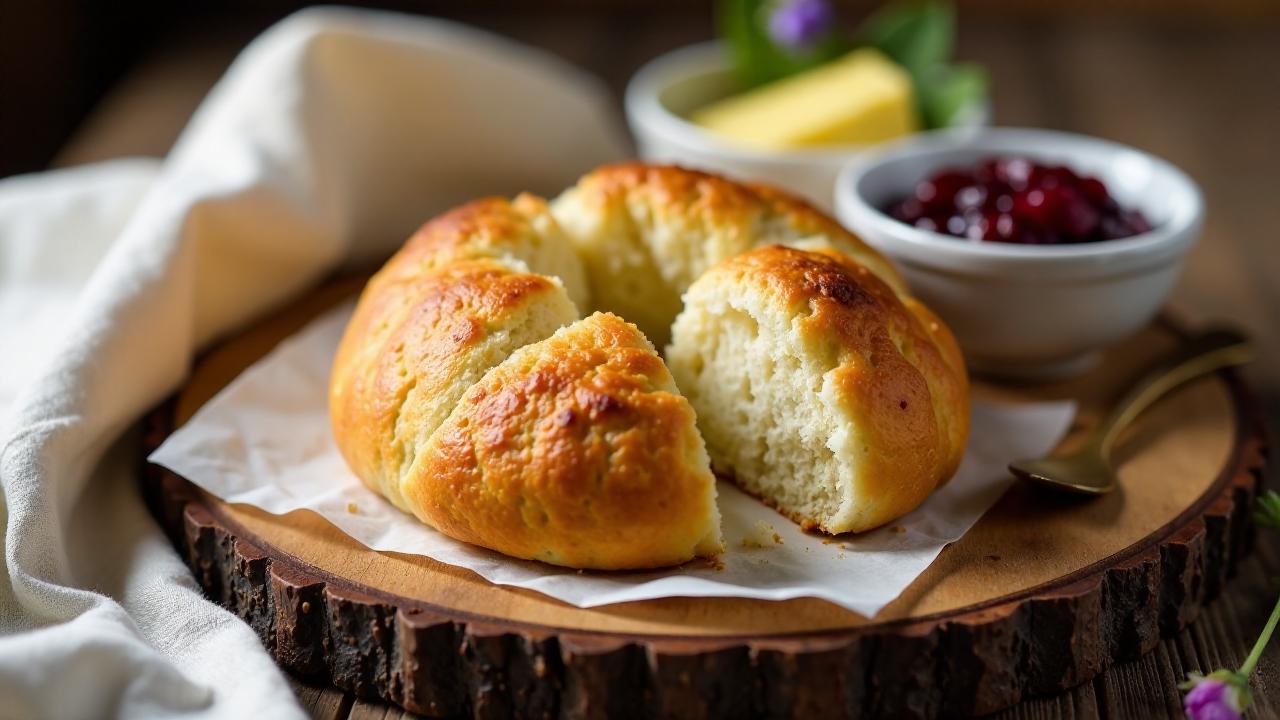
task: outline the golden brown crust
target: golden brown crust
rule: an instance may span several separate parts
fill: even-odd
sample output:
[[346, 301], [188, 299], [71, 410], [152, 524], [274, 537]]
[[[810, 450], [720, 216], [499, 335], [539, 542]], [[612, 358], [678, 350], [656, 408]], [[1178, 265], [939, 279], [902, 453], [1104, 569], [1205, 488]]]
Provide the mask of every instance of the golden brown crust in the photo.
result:
[[[868, 268], [897, 293], [902, 294], [906, 289], [906, 284], [897, 270], [886, 258], [829, 215], [817, 209], [807, 201], [773, 186], [753, 184], [751, 189], [772, 206], [774, 212], [785, 219], [785, 224], [794, 232], [807, 236], [823, 238], [826, 245]], [[817, 250], [822, 248], [804, 248]]]
[[[679, 395], [661, 359], [636, 328], [609, 315], [582, 321], [558, 279], [525, 270], [538, 266], [571, 270], [578, 261], [541, 200], [523, 195], [511, 203], [496, 197], [475, 201], [426, 223], [367, 285], [339, 347], [330, 382], [330, 413], [336, 439], [349, 465], [364, 482], [397, 505], [453, 537], [512, 554], [575, 567], [644, 568], [675, 564], [720, 551], [713, 477], [687, 401]], [[462, 481], [464, 470], [445, 455], [429, 461], [423, 453], [457, 436], [459, 426], [515, 433], [524, 422], [531, 437], [546, 438], [545, 452], [506, 456], [481, 442], [474, 470], [492, 482], [491, 464], [512, 477], [499, 498], [485, 494], [480, 476]], [[525, 414], [505, 416], [489, 402], [461, 400], [467, 392], [481, 392], [486, 377], [511, 378], [500, 383], [526, 391]], [[548, 369], [535, 376], [511, 368], [527, 350], [543, 347], [550, 352]], [[572, 324], [562, 339], [541, 343], [559, 328]], [[575, 372], [583, 373], [580, 386], [572, 387]], [[585, 427], [589, 437], [573, 440]], [[450, 521], [461, 515], [475, 523]], [[555, 394], [572, 390], [568, 400]]]
[[[497, 249], [513, 244], [530, 232], [527, 215], [517, 210], [519, 198], [514, 203], [498, 196], [474, 200], [428, 221], [413, 234], [387, 265], [411, 273], [457, 260], [479, 257], [492, 257]], [[526, 202], [535, 202], [531, 196], [524, 196]]]
[[655, 165], [636, 162], [626, 162], [599, 167], [581, 179], [577, 188], [596, 197], [596, 201], [603, 205], [625, 203], [638, 196], [643, 196], [643, 205], [660, 214], [678, 213], [684, 217], [695, 216], [710, 224], [722, 226], [738, 224], [761, 213], [760, 196], [749, 187], [712, 174], [672, 165]]
[[648, 338], [660, 347], [667, 342], [671, 323], [681, 308], [680, 296], [700, 274], [717, 262], [750, 248], [762, 224], [764, 206], [748, 188], [708, 174], [671, 167], [629, 163], [602, 167], [586, 175], [553, 202], [556, 217], [569, 234], [587, 266], [595, 308], [616, 313], [639, 326]]
[[597, 309], [615, 312], [635, 323], [660, 347], [668, 342], [670, 326], [681, 307], [680, 298], [690, 285], [714, 264], [757, 246], [775, 243], [811, 249], [830, 246], [870, 267], [896, 290], [904, 290], [904, 283], [890, 262], [836, 222], [804, 201], [775, 188], [746, 185], [704, 172], [674, 166], [624, 163], [604, 166], [589, 173], [552, 203], [554, 213], [573, 239], [588, 266]]
[[624, 205], [635, 204], [660, 218], [676, 218], [681, 224], [694, 224], [714, 233], [741, 236], [741, 243], [730, 252], [714, 258], [716, 262], [756, 246], [767, 244], [786, 244], [801, 238], [821, 238], [831, 246], [869, 267], [895, 290], [903, 291], [905, 284], [895, 268], [881, 254], [835, 220], [803, 199], [774, 186], [754, 183], [739, 183], [717, 175], [673, 165], [652, 165], [634, 161], [598, 167], [579, 181], [577, 190], [592, 197], [594, 203], [619, 213]]
[[[797, 309], [799, 333], [812, 344], [834, 347], [836, 365], [832, 371], [842, 408], [870, 452], [860, 465], [860, 494], [875, 498], [874, 509], [855, 526], [836, 530], [867, 530], [911, 511], [954, 473], [967, 441], [969, 416], [967, 380], [956, 346], [947, 329], [914, 300], [901, 301], [889, 286], [867, 268], [832, 250], [810, 252], [768, 245], [723, 262], [713, 272], [758, 287], [785, 306]], [[832, 530], [815, 518], [800, 518], [801, 522]]]
[[920, 326], [933, 342], [932, 346], [950, 372], [937, 371], [937, 364], [931, 358], [929, 365], [936, 369], [925, 376], [930, 382], [930, 389], [935, 398], [935, 407], [954, 408], [953, 412], [943, 414], [943, 432], [949, 453], [942, 467], [942, 476], [939, 486], [949, 480], [958, 468], [964, 454], [968, 439], [970, 419], [969, 406], [969, 387], [967, 369], [958, 343], [951, 331], [930, 309], [913, 297], [902, 296], [903, 304], [916, 318]]
[[[607, 313], [576, 321], [590, 298], [580, 260], [542, 199], [523, 195], [511, 201], [491, 197], [470, 203], [426, 223], [368, 284], [338, 349], [329, 390], [334, 434], [351, 468], [370, 486], [447, 535], [513, 555], [574, 567], [645, 568], [676, 564], [721, 550], [713, 479], [691, 407], [644, 335], [634, 325]], [[922, 306], [897, 296], [903, 281], [882, 256], [808, 204], [774, 189], [744, 186], [707, 173], [632, 163], [604, 167], [583, 178], [572, 192], [575, 212], [632, 232], [645, 223], [662, 239], [639, 270], [681, 293], [705, 269], [723, 260], [771, 287], [781, 301], [812, 306], [802, 324], [807, 335], [831, 337], [847, 350], [838, 369], [841, 393], [871, 442], [882, 450], [872, 479], [894, 512], [923, 499], [958, 463], [968, 425], [963, 365], [950, 333]], [[830, 248], [819, 253], [770, 247], [738, 255], [756, 244], [775, 241], [810, 248]]]
[[574, 312], [561, 287], [547, 277], [511, 271], [495, 261], [471, 259], [424, 272], [416, 277], [376, 278], [364, 292], [340, 344], [332, 370], [330, 386], [331, 421], [342, 452], [356, 474], [403, 509], [398, 487], [400, 471], [435, 424], [425, 424], [434, 412], [441, 421], [449, 409], [440, 407], [445, 395], [459, 396], [465, 387], [452, 387], [469, 374], [479, 377], [467, 364], [476, 362], [493, 329], [500, 328], [505, 317], [525, 317], [548, 304], [567, 322]]
[[665, 366], [635, 327], [610, 314], [597, 314], [517, 353], [468, 391], [412, 469], [403, 491], [421, 518], [451, 536], [514, 556], [574, 567], [639, 568], [676, 564], [718, 549], [718, 530], [707, 522], [715, 516], [713, 482], [695, 427], [693, 410], [676, 389]]
[[524, 264], [529, 271], [555, 276], [562, 281], [574, 302], [583, 310], [588, 303], [581, 264], [557, 226], [545, 200], [529, 194], [522, 194], [511, 200], [498, 197], [481, 198], [444, 213], [421, 226], [379, 272], [375, 282], [410, 279], [453, 262], [486, 258]]

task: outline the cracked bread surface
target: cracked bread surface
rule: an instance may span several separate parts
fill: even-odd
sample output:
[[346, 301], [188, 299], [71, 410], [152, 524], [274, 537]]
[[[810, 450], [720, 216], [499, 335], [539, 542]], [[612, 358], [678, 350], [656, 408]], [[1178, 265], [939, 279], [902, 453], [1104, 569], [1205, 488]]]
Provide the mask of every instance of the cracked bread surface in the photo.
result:
[[895, 269], [882, 256], [836, 222], [799, 199], [768, 186], [744, 185], [712, 174], [671, 166], [624, 163], [597, 168], [554, 200], [550, 208], [583, 260], [595, 308], [617, 314], [636, 324], [658, 348], [667, 345], [672, 322], [681, 309], [681, 297], [691, 284], [716, 263], [761, 245], [779, 244], [810, 249], [833, 248], [867, 265], [898, 292], [906, 287]]
[[715, 555], [721, 548], [715, 489], [703, 443], [696, 430], [694, 412], [647, 339], [632, 325], [611, 314], [597, 313], [517, 351], [467, 391], [406, 476], [403, 495], [442, 532], [478, 545], [499, 537], [502, 553], [573, 567], [658, 567], [681, 563], [696, 555]]
[[833, 534], [868, 530], [908, 513], [954, 473], [963, 453], [968, 431], [967, 381], [960, 353], [946, 328], [913, 299], [905, 303], [876, 273], [833, 250], [812, 252], [771, 245], [723, 261], [701, 277], [688, 291], [666, 357], [678, 384], [696, 409], [714, 468], [802, 525]]
[[[715, 481], [690, 407], [651, 344], [635, 327], [609, 314], [580, 319], [590, 301], [580, 262], [542, 200], [524, 194], [511, 201], [488, 197], [428, 221], [367, 284], [340, 343], [331, 374], [329, 406], [334, 435], [349, 466], [368, 486], [402, 509], [449, 536], [517, 557], [582, 568], [618, 569], [669, 566], [720, 552], [719, 518], [715, 503]], [[503, 405], [515, 398], [509, 392], [477, 397], [492, 379], [521, 392], [519, 408]]]
[[[674, 167], [631, 163], [598, 168], [550, 203], [531, 195], [476, 200], [425, 223], [371, 280], [362, 294], [336, 355], [330, 385], [330, 415], [338, 445], [355, 475], [403, 510], [451, 537], [511, 555], [575, 568], [618, 569], [666, 567], [722, 551], [712, 465], [733, 476], [739, 485], [807, 526], [834, 532], [871, 528], [916, 506], [956, 469], [967, 431], [967, 382], [955, 342], [939, 320], [908, 296], [893, 265], [829, 217], [781, 191]], [[666, 365], [650, 340], [669, 340]]]

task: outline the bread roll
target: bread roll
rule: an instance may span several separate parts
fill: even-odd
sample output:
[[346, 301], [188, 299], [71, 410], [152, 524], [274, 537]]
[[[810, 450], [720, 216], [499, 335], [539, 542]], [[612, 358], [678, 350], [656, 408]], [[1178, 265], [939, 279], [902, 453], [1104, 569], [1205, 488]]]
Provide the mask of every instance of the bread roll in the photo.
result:
[[[551, 204], [529, 195], [476, 201], [427, 222], [373, 278], [362, 295], [336, 355], [330, 385], [330, 413], [337, 444], [356, 475], [396, 505], [449, 536], [516, 556], [580, 569], [661, 568], [722, 550], [712, 466], [804, 525], [834, 533], [869, 529], [910, 511], [956, 470], [968, 429], [967, 383], [959, 352], [946, 327], [908, 295], [894, 267], [839, 224], [786, 193], [678, 168], [625, 164], [596, 169]], [[670, 372], [650, 343], [666, 341]]]
[[519, 557], [574, 567], [614, 569], [659, 567], [717, 553], [721, 547], [714, 481], [692, 410], [651, 345], [634, 326], [612, 315], [597, 313], [513, 354], [465, 393], [446, 422], [433, 436], [401, 485], [406, 499], [422, 519], [448, 535]]
[[917, 301], [900, 298], [878, 275], [833, 249], [813, 252], [769, 245], [721, 262], [696, 281], [685, 296], [685, 308], [675, 322], [667, 359], [678, 384], [695, 407], [714, 468], [804, 526], [832, 533], [869, 530], [908, 513], [956, 471], [968, 433], [967, 383], [962, 359], [950, 332]]
[[761, 245], [780, 244], [813, 249], [832, 247], [864, 263], [900, 292], [905, 286], [899, 275], [883, 257], [837, 223], [796, 198], [772, 188], [743, 185], [711, 174], [675, 167], [630, 163], [599, 167], [552, 202], [552, 211], [583, 259], [595, 309], [613, 312], [636, 324], [655, 345], [663, 348], [670, 338], [671, 324], [681, 309], [681, 297], [688, 287], [715, 263]]
[[551, 214], [545, 200], [526, 193], [519, 195], [512, 201], [494, 197], [477, 200], [466, 204], [424, 224], [378, 274], [382, 278], [414, 278], [425, 271], [461, 260], [483, 258], [498, 259], [530, 271], [558, 279], [580, 312], [586, 312], [590, 304], [583, 264]]
[[652, 345], [632, 326], [608, 314], [578, 320], [588, 297], [581, 264], [541, 200], [523, 195], [512, 202], [491, 198], [469, 204], [425, 224], [368, 284], [341, 341], [332, 369], [329, 404], [334, 436], [353, 473], [395, 505], [450, 536], [519, 557], [583, 568], [645, 568], [676, 564], [720, 550], [714, 478], [688, 402], [679, 393]]

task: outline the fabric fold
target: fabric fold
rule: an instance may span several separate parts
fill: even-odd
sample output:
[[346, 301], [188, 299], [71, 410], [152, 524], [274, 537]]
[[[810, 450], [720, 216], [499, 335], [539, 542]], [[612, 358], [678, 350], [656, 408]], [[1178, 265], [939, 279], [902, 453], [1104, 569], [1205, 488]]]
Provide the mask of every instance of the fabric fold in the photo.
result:
[[301, 717], [294, 697], [247, 625], [205, 600], [141, 503], [132, 473], [136, 445], [120, 434], [181, 382], [195, 351], [287, 301], [339, 267], [370, 264], [390, 253], [420, 221], [473, 196], [560, 188], [594, 165], [622, 157], [627, 148], [606, 94], [594, 79], [543, 53], [455, 23], [382, 13], [326, 8], [300, 12], [269, 30], [246, 49], [207, 98], [165, 161], [121, 161], [0, 181], [0, 431], [0, 480], [3, 484], [5, 582], [0, 583], [0, 713], [28, 717]]

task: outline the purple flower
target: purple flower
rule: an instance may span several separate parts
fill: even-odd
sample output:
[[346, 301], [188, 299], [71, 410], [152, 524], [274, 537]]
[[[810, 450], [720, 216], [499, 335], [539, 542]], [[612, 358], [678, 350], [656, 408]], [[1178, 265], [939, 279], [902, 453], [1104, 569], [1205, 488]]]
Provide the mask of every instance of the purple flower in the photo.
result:
[[1242, 708], [1240, 688], [1230, 679], [1222, 678], [1218, 672], [1206, 678], [1195, 673], [1191, 674], [1190, 690], [1184, 698], [1184, 708], [1189, 720], [1240, 720]]
[[[1218, 669], [1206, 676], [1193, 672], [1188, 674], [1188, 681], [1178, 686], [1187, 692], [1184, 701], [1184, 708], [1189, 720], [1239, 720], [1242, 713], [1253, 703], [1249, 680], [1280, 621], [1280, 599], [1276, 605], [1247, 658], [1237, 670]], [[1274, 491], [1268, 491], [1259, 501], [1259, 523], [1280, 530], [1280, 496]]]
[[768, 18], [768, 33], [776, 44], [795, 50], [803, 50], [827, 34], [836, 17], [831, 6], [826, 0], [780, 0]]

